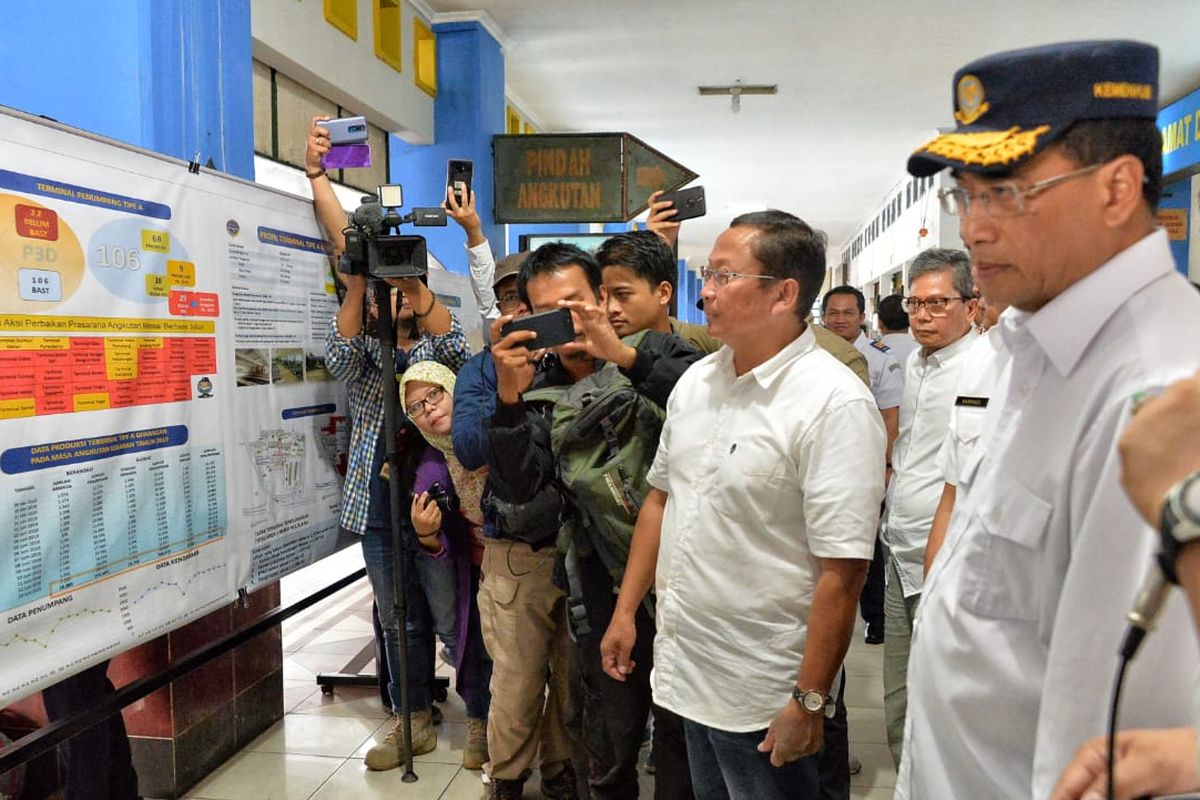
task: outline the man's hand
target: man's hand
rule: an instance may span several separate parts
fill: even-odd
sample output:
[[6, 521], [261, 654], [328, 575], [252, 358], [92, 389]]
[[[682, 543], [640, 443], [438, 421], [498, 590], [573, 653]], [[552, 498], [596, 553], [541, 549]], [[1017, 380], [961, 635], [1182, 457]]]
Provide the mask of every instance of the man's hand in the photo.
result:
[[497, 393], [499, 401], [507, 405], [517, 404], [521, 396], [532, 384], [535, 372], [530, 352], [523, 344], [536, 339], [536, 332], [525, 330], [514, 331], [505, 336], [500, 335], [503, 325], [514, 319], [513, 315], [504, 315], [493, 321], [491, 327], [491, 339], [494, 343], [491, 350], [497, 373]]
[[624, 682], [626, 678], [636, 667], [636, 663], [630, 657], [637, 638], [636, 627], [633, 616], [616, 611], [613, 615], [600, 644], [601, 661], [604, 672], [615, 680]]
[[670, 221], [679, 212], [671, 201], [656, 202], [656, 198], [665, 193], [661, 190], [651, 194], [648, 200], [650, 214], [646, 223], [646, 228], [659, 236], [673, 249], [677, 243], [681, 223]]
[[331, 148], [328, 129], [319, 124], [331, 118], [326, 115], [317, 115], [312, 118], [307, 138], [305, 158], [305, 169], [307, 173], [314, 173], [323, 169], [322, 162], [323, 156], [329, 152]]
[[[441, 530], [442, 520], [441, 510], [437, 503], [431, 500], [427, 492], [423, 492], [413, 497], [411, 509], [411, 520], [418, 537], [430, 537]], [[428, 540], [423, 539], [420, 544], [427, 549], [438, 550], [441, 545], [436, 541], [432, 541], [432, 545], [427, 544]]]
[[[1128, 800], [1143, 796], [1176, 794], [1200, 789], [1200, 777], [1197, 773], [1196, 754], [1197, 730], [1185, 727], [1161, 730], [1134, 730], [1117, 733], [1115, 771], [1115, 793], [1117, 800]], [[1064, 771], [1049, 800], [1103, 800], [1107, 786], [1107, 737], [1098, 737], [1083, 744]]]
[[1121, 483], [1130, 499], [1147, 522], [1156, 529], [1159, 524], [1163, 502], [1172, 486], [1200, 468], [1200, 372], [1196, 376], [1173, 384], [1160, 396], [1149, 401], [1137, 411], [1119, 439], [1119, 450], [1122, 464]]
[[758, 746], [759, 752], [770, 753], [770, 763], [777, 768], [787, 763], [818, 752], [823, 744], [824, 716], [820, 714], [808, 714], [795, 701], [789, 701], [787, 705], [770, 723], [765, 738]]
[[467, 247], [473, 247], [482, 244], [485, 238], [482, 232], [482, 225], [481, 220], [476, 210], [475, 195], [473, 190], [468, 193], [464, 203], [459, 205], [452, 187], [447, 186], [447, 197], [442, 206], [453, 220], [463, 228], [467, 235]]
[[606, 310], [602, 307], [579, 301], [560, 301], [559, 305], [572, 311], [574, 321], [578, 328], [577, 333], [584, 337], [576, 343], [592, 357], [614, 363], [623, 368], [629, 369], [633, 364], [637, 354], [636, 349], [622, 342], [609, 321]]

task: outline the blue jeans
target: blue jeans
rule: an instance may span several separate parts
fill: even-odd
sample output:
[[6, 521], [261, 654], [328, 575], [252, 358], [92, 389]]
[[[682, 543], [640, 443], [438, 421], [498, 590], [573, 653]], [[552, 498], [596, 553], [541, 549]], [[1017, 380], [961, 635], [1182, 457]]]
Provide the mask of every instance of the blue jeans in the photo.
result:
[[758, 753], [757, 746], [765, 737], [766, 729], [747, 733], [736, 733], [719, 730], [685, 719], [684, 723], [693, 791], [697, 800], [816, 800], [820, 796], [818, 756], [809, 756], [776, 768], [769, 763], [770, 753]]
[[[452, 560], [417, 557], [411, 548], [404, 548], [406, 583], [407, 618], [405, 627], [408, 649], [407, 673], [411, 708], [414, 712], [428, 709], [432, 701], [430, 687], [433, 677], [433, 653], [431, 628], [447, 646], [453, 657], [457, 654], [456, 604], [457, 600], [456, 567]], [[392, 537], [389, 529], [369, 527], [362, 539], [364, 560], [379, 614], [390, 678], [388, 692], [394, 709], [398, 714], [401, 708], [400, 677], [399, 628], [394, 616], [395, 589], [399, 581], [394, 571]], [[490, 666], [479, 629], [478, 611], [472, 608], [466, 658], [462, 660], [458, 684], [465, 704], [468, 717], [486, 719], [490, 702], [488, 689]]]
[[[382, 629], [389, 676], [388, 692], [393, 709], [397, 714], [402, 710], [401, 689], [398, 680], [403, 674], [399, 646], [399, 626], [394, 609], [398, 579], [395, 570], [393, 541], [390, 529], [369, 527], [362, 538], [362, 550], [368, 578], [371, 584]], [[417, 712], [429, 709], [431, 702], [430, 683], [432, 679], [432, 648], [429, 634], [428, 607], [418, 583], [418, 577], [413, 555], [405, 549], [407, 581], [406, 589], [407, 611], [406, 635], [408, 647], [407, 673], [411, 711]]]
[[445, 646], [453, 662], [457, 660], [457, 640], [458, 636], [457, 613], [457, 570], [455, 562], [449, 558], [431, 558], [419, 555], [415, 557], [417, 579], [421, 585], [425, 601], [429, 610], [434, 632], [438, 638]]

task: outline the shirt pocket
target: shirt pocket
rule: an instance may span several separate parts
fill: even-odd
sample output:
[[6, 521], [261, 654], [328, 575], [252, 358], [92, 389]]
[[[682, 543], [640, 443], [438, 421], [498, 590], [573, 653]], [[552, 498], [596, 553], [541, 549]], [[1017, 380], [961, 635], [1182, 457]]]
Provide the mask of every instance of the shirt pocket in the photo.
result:
[[779, 499], [779, 492], [786, 473], [787, 463], [786, 455], [767, 441], [750, 439], [731, 444], [717, 456], [718, 462], [708, 494], [716, 511], [734, 520], [769, 520], [773, 515]]
[[964, 545], [962, 605], [965, 609], [984, 617], [1029, 621], [1037, 620], [1041, 599], [1038, 581], [1038, 564], [1044, 538], [1052, 512], [1052, 505], [1009, 476], [997, 476], [991, 486], [980, 490], [986, 494], [972, 511], [969, 524], [975, 533]]

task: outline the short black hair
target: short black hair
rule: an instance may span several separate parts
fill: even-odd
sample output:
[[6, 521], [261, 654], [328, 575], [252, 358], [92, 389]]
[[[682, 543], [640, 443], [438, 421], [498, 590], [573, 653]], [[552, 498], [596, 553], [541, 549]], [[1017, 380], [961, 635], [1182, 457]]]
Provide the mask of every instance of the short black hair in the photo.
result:
[[838, 295], [853, 295], [856, 299], [858, 308], [860, 313], [865, 313], [866, 306], [864, 294], [855, 287], [848, 285], [842, 285], [831, 289], [825, 294], [822, 300], [822, 314], [826, 311], [830, 297]]
[[517, 280], [517, 289], [521, 300], [528, 308], [533, 309], [527, 290], [528, 283], [533, 277], [560, 271], [575, 265], [582, 269], [597, 299], [600, 297], [602, 281], [600, 267], [593, 256], [579, 247], [561, 242], [549, 242], [534, 250], [521, 267]]
[[1103, 164], [1125, 154], [1136, 156], [1143, 164], [1145, 176], [1142, 192], [1152, 211], [1156, 210], [1162, 196], [1162, 136], [1154, 120], [1137, 118], [1080, 120], [1069, 127], [1051, 146], [1060, 148], [1082, 167]]
[[885, 297], [880, 300], [877, 307], [877, 313], [881, 325], [892, 331], [901, 331], [909, 329], [909, 318], [902, 306], [902, 295], [893, 294]]
[[729, 227], [752, 227], [759, 232], [750, 243], [753, 257], [762, 264], [765, 274], [779, 278], [796, 280], [800, 291], [796, 311], [801, 320], [807, 318], [825, 277], [825, 236], [795, 215], [776, 209], [742, 214], [732, 220]]
[[678, 265], [673, 251], [660, 236], [650, 231], [633, 231], [615, 235], [602, 243], [596, 253], [596, 259], [601, 269], [611, 266], [627, 267], [654, 287], [666, 281], [675, 293]]

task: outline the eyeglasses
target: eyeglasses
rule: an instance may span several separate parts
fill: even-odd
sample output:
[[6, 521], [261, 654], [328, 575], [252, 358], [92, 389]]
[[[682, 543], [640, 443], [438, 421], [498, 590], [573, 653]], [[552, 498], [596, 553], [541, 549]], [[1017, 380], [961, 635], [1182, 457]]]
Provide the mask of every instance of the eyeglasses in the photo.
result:
[[701, 278], [704, 283], [712, 282], [715, 287], [721, 288], [727, 285], [730, 281], [740, 278], [750, 278], [770, 281], [779, 280], [778, 276], [745, 273], [716, 269], [705, 265], [699, 272]]
[[950, 297], [934, 297], [923, 300], [910, 297], [902, 298], [901, 303], [902, 309], [909, 314], [914, 314], [923, 308], [933, 317], [942, 317], [948, 314], [947, 304], [955, 300], [967, 301], [973, 298], [958, 296]]
[[415, 420], [425, 415], [430, 409], [438, 404], [445, 394], [445, 389], [439, 386], [435, 386], [428, 391], [424, 397], [406, 408], [405, 411], [409, 418]]
[[520, 301], [520, 295], [516, 292], [508, 292], [504, 294], [497, 296], [497, 302], [498, 306], [504, 306], [509, 307], [517, 305]]
[[942, 208], [948, 215], [965, 216], [974, 205], [978, 204], [979, 208], [993, 218], [999, 218], [1017, 216], [1026, 213], [1026, 199], [1066, 181], [1092, 172], [1100, 168], [1104, 164], [1096, 164], [1038, 182], [1024, 188], [1013, 182], [1001, 183], [984, 188], [976, 192], [969, 192], [962, 188], [944, 189], [939, 191], [938, 195]]

